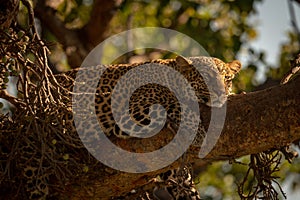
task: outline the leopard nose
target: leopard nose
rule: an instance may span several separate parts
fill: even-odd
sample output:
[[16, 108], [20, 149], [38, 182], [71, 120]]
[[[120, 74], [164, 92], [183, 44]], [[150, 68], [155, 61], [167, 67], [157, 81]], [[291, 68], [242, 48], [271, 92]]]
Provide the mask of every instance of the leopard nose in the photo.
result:
[[207, 104], [208, 106], [213, 107], [222, 107], [227, 100], [227, 96], [224, 94], [220, 94], [222, 95], [217, 96], [219, 95], [211, 95], [211, 99], [210, 100]]

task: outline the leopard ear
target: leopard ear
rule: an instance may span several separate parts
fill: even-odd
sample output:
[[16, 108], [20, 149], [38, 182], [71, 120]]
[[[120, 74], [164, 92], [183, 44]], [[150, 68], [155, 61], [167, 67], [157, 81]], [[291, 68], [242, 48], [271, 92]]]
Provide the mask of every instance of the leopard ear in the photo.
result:
[[229, 64], [229, 67], [231, 71], [233, 74], [237, 74], [240, 70], [242, 66], [241, 62], [237, 60], [235, 60], [233, 61], [227, 64]]
[[181, 67], [188, 67], [189, 66], [191, 62], [187, 59], [181, 56], [177, 56], [175, 60], [176, 60], [177, 65]]

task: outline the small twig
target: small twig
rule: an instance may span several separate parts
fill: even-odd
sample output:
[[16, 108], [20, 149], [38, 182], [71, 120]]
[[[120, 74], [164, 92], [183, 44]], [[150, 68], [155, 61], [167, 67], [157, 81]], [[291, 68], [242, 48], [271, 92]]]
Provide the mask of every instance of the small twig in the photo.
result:
[[36, 37], [39, 39], [37, 40], [41, 40], [39, 35], [38, 34], [37, 27], [36, 29], [34, 18], [34, 13], [33, 8], [31, 4], [28, 0], [21, 0], [24, 5], [27, 9], [28, 10], [29, 22], [29, 28], [32, 29], [33, 35], [37, 34], [36, 35]]
[[[281, 156], [278, 150], [272, 151], [271, 151], [254, 154], [250, 155], [250, 160], [249, 167], [245, 176], [242, 182], [238, 186], [238, 193], [242, 199], [261, 199], [259, 198], [268, 199], [278, 199], [278, 193], [275, 189], [272, 184], [274, 181], [278, 186], [283, 196], [286, 198], [285, 194], [280, 186], [276, 180], [278, 177], [273, 175], [273, 173], [279, 171], [279, 165], [281, 160]], [[254, 185], [251, 184], [249, 187], [250, 188], [248, 194], [243, 194], [247, 181], [250, 185], [251, 181], [249, 175], [251, 170], [253, 173], [253, 178], [257, 183]], [[262, 195], [264, 197], [259, 197]]]
[[6, 100], [10, 103], [17, 107], [21, 107], [22, 106], [24, 107], [26, 104], [17, 98], [13, 96], [12, 96], [5, 90], [0, 90], [0, 98], [2, 98]]

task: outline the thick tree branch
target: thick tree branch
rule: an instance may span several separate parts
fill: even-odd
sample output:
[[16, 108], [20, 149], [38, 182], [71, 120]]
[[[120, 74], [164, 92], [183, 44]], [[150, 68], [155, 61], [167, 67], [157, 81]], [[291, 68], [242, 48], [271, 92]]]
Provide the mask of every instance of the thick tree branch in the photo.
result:
[[285, 85], [278, 86], [259, 91], [246, 94], [234, 95], [229, 98], [228, 108], [228, 112], [224, 128], [221, 136], [213, 151], [205, 158], [216, 160], [225, 157], [236, 157], [261, 152], [273, 148], [278, 148], [286, 145], [300, 138], [300, 93], [299, 89], [300, 81], [299, 75], [295, 80]]
[[[198, 149], [191, 148], [187, 155], [189, 161], [198, 167], [209, 162], [235, 158], [245, 155], [257, 153], [274, 148], [278, 148], [287, 145], [300, 138], [300, 92], [299, 88], [300, 82], [299, 76], [289, 83], [259, 91], [246, 94], [233, 95], [229, 97], [227, 108], [227, 115], [223, 131], [217, 143], [211, 152], [203, 159], [198, 158]], [[167, 169], [163, 169], [158, 171], [145, 174], [131, 174], [123, 173], [110, 169], [99, 174], [99, 180], [92, 180], [79, 191], [75, 187], [69, 186], [71, 193], [68, 192], [69, 196], [76, 200], [80, 196], [104, 199], [108, 199], [113, 196], [123, 195], [134, 189], [142, 186], [146, 187], [154, 187], [151, 179], [157, 174], [178, 166], [179, 160]], [[139, 146], [141, 141], [127, 140], [126, 142], [128, 146]], [[209, 118], [209, 109], [204, 109], [201, 113], [205, 118]], [[160, 135], [168, 135], [170, 131], [166, 127]], [[95, 191], [91, 194], [87, 192], [91, 190]], [[203, 122], [207, 125], [208, 121]]]
[[73, 30], [66, 28], [64, 23], [55, 15], [55, 10], [45, 5], [45, 1], [42, 0], [37, 2], [35, 9], [35, 14], [50, 31], [58, 40], [63, 46], [66, 53], [68, 57], [68, 61], [69, 65], [73, 68], [79, 67], [84, 59], [91, 50], [98, 44], [105, 39], [105, 32], [114, 13], [115, 1], [106, 1], [100, 0], [94, 1], [93, 9], [91, 15], [89, 22], [85, 26], [85, 27], [79, 30], [75, 29]]
[[84, 28], [80, 30], [79, 35], [86, 40], [86, 45], [85, 43], [86, 48], [90, 50], [101, 42], [106, 38], [105, 33], [107, 30], [110, 22], [114, 14], [114, 10], [116, 6], [114, 1], [100, 0], [96, 0], [93, 5], [93, 9], [90, 18], [89, 22], [86, 24]]

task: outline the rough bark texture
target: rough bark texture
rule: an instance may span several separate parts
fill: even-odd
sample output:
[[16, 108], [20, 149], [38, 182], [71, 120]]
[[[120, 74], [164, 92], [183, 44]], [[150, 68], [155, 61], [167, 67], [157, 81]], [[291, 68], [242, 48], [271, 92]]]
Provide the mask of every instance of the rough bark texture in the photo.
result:
[[236, 157], [260, 152], [269, 149], [283, 146], [299, 138], [300, 130], [300, 94], [299, 90], [300, 82], [300, 77], [297, 77], [295, 80], [288, 84], [274, 87], [259, 91], [246, 94], [234, 95], [229, 98], [227, 119], [226, 120], [222, 135], [219, 141], [211, 153], [206, 158], [216, 159], [221, 156]]
[[[190, 149], [187, 155], [189, 160], [196, 168], [213, 161], [236, 158], [244, 155], [253, 154], [273, 148], [278, 148], [286, 145], [300, 138], [300, 93], [299, 89], [300, 81], [300, 77], [296, 77], [293, 81], [285, 85], [278, 86], [255, 92], [230, 96], [228, 103], [226, 121], [221, 136], [212, 151], [203, 159], [198, 159], [198, 149]], [[154, 183], [147, 184], [155, 175], [168, 170], [168, 169], [177, 167], [179, 163], [177, 160], [172, 166], [158, 171], [145, 174], [131, 174], [119, 172], [112, 170], [103, 170], [103, 173], [99, 173], [99, 179], [94, 177], [87, 185], [81, 186], [81, 189], [72, 186], [68, 186], [69, 190], [67, 195], [72, 199], [79, 199], [83, 197], [106, 199], [115, 196], [123, 195], [136, 188], [146, 185], [144, 188], [149, 188], [154, 187]], [[128, 145], [136, 145], [134, 140], [127, 140]], [[170, 130], [164, 129], [162, 134], [169, 134]], [[209, 113], [204, 112], [200, 113], [205, 116], [209, 116]]]

